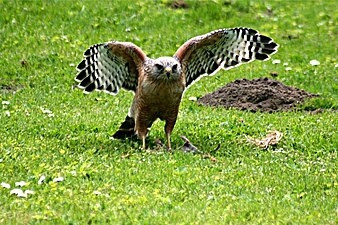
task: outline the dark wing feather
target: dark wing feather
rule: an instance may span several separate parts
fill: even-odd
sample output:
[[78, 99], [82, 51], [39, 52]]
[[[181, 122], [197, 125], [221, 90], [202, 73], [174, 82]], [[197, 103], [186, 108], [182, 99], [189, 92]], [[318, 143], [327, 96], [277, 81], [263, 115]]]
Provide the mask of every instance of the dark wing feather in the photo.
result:
[[278, 45], [271, 38], [263, 35], [260, 35], [258, 31], [248, 28], [235, 28], [231, 29], [222, 29], [210, 32], [210, 33], [192, 38], [182, 45], [177, 51], [174, 56], [182, 63], [182, 68], [186, 78], [186, 86], [189, 86], [203, 76], [209, 75], [213, 75], [221, 69], [230, 69], [241, 64], [250, 62], [256, 59], [259, 60], [265, 60], [269, 59], [271, 54], [277, 53]]
[[94, 90], [105, 91], [111, 94], [117, 94], [121, 87], [135, 92], [138, 84], [139, 71], [142, 69], [144, 60], [147, 58], [144, 52], [137, 46], [132, 43], [115, 41], [94, 45], [85, 51], [83, 61], [78, 65], [77, 69], [79, 72], [75, 78], [78, 83], [77, 87], [82, 88], [86, 94]]

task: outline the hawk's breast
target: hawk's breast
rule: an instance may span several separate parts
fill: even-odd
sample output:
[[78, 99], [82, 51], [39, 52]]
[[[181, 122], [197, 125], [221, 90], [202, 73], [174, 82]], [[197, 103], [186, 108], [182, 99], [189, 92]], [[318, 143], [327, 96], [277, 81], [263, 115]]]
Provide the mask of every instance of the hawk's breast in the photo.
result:
[[139, 96], [138, 95], [140, 107], [146, 109], [149, 115], [152, 115], [156, 117], [164, 118], [170, 117], [170, 115], [177, 114], [182, 95], [184, 91], [185, 87], [180, 81], [165, 81], [167, 82], [157, 80], [153, 81], [148, 80], [144, 80], [140, 86], [139, 85], [140, 90], [138, 90]]

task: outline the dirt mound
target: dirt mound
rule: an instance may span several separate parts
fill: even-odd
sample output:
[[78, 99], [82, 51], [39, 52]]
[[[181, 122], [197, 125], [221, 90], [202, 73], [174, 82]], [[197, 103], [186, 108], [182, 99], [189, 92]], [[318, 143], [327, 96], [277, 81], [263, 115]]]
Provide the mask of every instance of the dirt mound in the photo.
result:
[[198, 99], [198, 103], [207, 106], [221, 106], [227, 108], [231, 107], [254, 112], [259, 111], [267, 112], [284, 111], [288, 111], [295, 108], [294, 107], [308, 98], [318, 97], [320, 95], [309, 93], [303, 90], [285, 85], [279, 81], [268, 78], [259, 78], [251, 80], [243, 79], [236, 80], [217, 90]]

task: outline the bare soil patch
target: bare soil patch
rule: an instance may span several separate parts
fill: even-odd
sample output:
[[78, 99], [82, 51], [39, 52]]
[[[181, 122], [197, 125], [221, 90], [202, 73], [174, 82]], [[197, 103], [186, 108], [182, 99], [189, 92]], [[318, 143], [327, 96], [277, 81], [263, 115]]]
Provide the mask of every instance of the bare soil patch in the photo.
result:
[[243, 79], [239, 79], [227, 84], [223, 87], [198, 99], [198, 103], [207, 106], [216, 106], [228, 108], [236, 108], [242, 110], [248, 110], [254, 112], [261, 111], [265, 112], [288, 111], [295, 109], [296, 107], [306, 99], [315, 97], [319, 97], [319, 95], [310, 93], [295, 87], [288, 86], [279, 81], [265, 77], [251, 80]]

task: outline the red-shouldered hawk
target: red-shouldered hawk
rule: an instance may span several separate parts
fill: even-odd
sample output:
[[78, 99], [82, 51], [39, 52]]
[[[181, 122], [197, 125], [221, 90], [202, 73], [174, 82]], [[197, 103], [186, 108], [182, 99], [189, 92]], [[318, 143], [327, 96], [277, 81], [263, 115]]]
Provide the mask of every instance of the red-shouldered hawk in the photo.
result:
[[148, 130], [157, 118], [165, 121], [165, 130], [168, 148], [171, 149], [170, 136], [175, 125], [182, 96], [185, 89], [203, 76], [211, 76], [221, 69], [228, 69], [255, 60], [267, 60], [271, 54], [277, 53], [278, 45], [269, 37], [260, 35], [258, 31], [248, 28], [233, 28], [231, 29], [221, 29], [190, 39], [179, 48], [173, 57], [162, 57], [155, 59], [148, 58], [141, 48], [132, 43], [114, 41], [91, 46], [84, 54], [85, 59], [77, 66], [79, 72], [75, 79], [80, 84], [76, 85], [87, 93], [94, 90], [103, 91], [113, 94], [117, 94], [121, 88], [133, 91], [135, 95], [127, 117], [112, 138], [124, 138], [136, 135], [142, 140], [143, 148], [146, 148], [145, 140]]

